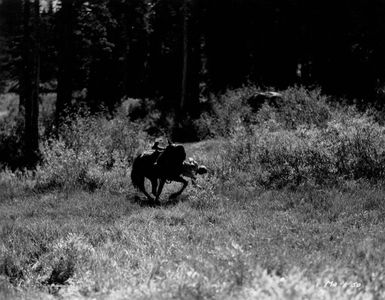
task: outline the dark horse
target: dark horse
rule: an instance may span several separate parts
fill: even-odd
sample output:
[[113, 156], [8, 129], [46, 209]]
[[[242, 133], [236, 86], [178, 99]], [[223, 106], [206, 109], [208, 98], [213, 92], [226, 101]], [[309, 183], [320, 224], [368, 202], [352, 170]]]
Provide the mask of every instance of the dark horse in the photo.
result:
[[[156, 142], [152, 151], [147, 151], [140, 155], [134, 160], [131, 174], [131, 178], [133, 185], [146, 195], [149, 200], [155, 204], [160, 204], [159, 198], [165, 183], [167, 180], [179, 182], [183, 184], [181, 190], [171, 195], [170, 198], [173, 198], [181, 194], [188, 184], [188, 183], [181, 175], [183, 172], [183, 163], [186, 158], [186, 153], [184, 147], [181, 145], [176, 145], [169, 142], [168, 146], [165, 148], [159, 148]], [[152, 193], [155, 197], [155, 199], [148, 194], [144, 187], [145, 178], [147, 178], [151, 181], [152, 189]], [[159, 187], [158, 184], [158, 178], [159, 180]]]

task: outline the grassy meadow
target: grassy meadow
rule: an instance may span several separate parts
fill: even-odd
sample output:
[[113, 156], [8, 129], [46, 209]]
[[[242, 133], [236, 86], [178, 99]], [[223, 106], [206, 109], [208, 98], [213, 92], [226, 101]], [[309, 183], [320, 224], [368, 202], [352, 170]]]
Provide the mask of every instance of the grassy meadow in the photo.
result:
[[[147, 207], [144, 197], [132, 188], [129, 176], [132, 161], [137, 153], [149, 147], [153, 141], [140, 123], [133, 123], [120, 112], [113, 118], [83, 114], [69, 121], [57, 139], [47, 138], [41, 143], [42, 163], [35, 171], [16, 171], [6, 168], [0, 173], [0, 299], [317, 299], [383, 299], [385, 295], [385, 130], [378, 111], [359, 112], [355, 107], [336, 105], [318, 91], [308, 91], [302, 88], [292, 88], [282, 92], [283, 101], [264, 105], [256, 114], [244, 103], [256, 88], [244, 88], [221, 95], [210, 114], [204, 115], [192, 125], [204, 140], [196, 143], [185, 144], [187, 154], [208, 167], [209, 173], [198, 179], [198, 186], [189, 185], [176, 203], [167, 203], [167, 196], [180, 187], [175, 183], [167, 185], [162, 198], [164, 205], [157, 207]], [[18, 131], [10, 126], [0, 126], [0, 140], [10, 139], [9, 133]]]

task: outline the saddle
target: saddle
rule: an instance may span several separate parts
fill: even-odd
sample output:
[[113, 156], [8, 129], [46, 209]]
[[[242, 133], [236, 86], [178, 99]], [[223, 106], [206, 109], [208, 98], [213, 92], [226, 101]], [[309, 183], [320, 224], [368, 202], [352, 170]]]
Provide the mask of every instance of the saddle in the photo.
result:
[[164, 148], [159, 146], [159, 142], [155, 142], [152, 148], [155, 152], [159, 154], [155, 163], [154, 164], [155, 169], [161, 174], [165, 176], [169, 180], [178, 176], [182, 173], [183, 167], [183, 163], [186, 158], [186, 153], [184, 147], [181, 145], [176, 145], [169, 142], [168, 146]]

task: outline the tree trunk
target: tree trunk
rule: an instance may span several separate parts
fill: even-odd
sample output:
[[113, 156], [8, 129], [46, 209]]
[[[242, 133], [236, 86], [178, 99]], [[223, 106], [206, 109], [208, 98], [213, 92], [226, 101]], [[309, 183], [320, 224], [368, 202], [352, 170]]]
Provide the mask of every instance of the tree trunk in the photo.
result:
[[182, 80], [181, 95], [180, 108], [182, 119], [185, 115], [189, 115], [196, 118], [199, 114], [199, 73], [201, 65], [200, 56], [200, 45], [199, 32], [197, 26], [197, 10], [198, 0], [186, 0], [184, 4], [183, 10], [183, 57]]
[[188, 95], [187, 96], [188, 91], [187, 86], [188, 66], [189, 52], [188, 48], [189, 44], [189, 38], [188, 29], [189, 15], [188, 0], [185, 0], [183, 10], [183, 59], [182, 80], [182, 86], [180, 108], [181, 112], [184, 113], [185, 111], [186, 102]]
[[39, 148], [38, 125], [39, 105], [38, 107], [39, 91], [40, 64], [39, 49], [39, 35], [40, 1], [36, 0], [34, 1], [33, 10], [34, 14], [33, 27], [31, 25], [31, 5], [30, 0], [25, 0], [24, 5], [24, 47], [25, 47], [23, 56], [24, 66], [24, 70], [22, 86], [25, 123], [24, 138], [24, 142], [25, 164], [27, 168], [33, 168], [37, 163]]
[[192, 121], [198, 117], [200, 112], [199, 97], [199, 74], [201, 69], [200, 46], [200, 32], [198, 29], [198, 16], [199, 8], [198, 6], [199, 0], [185, 0], [182, 8], [183, 10], [183, 18], [182, 59], [180, 98], [179, 107], [177, 107], [176, 112], [175, 126], [173, 132], [173, 137], [180, 141], [191, 141], [196, 139], [196, 133], [193, 127]]
[[73, 28], [73, 0], [64, 0], [62, 3], [62, 7], [60, 13], [60, 35], [59, 60], [58, 83], [56, 110], [55, 120], [56, 126], [56, 130], [58, 130], [65, 112], [66, 107], [71, 103], [72, 93], [72, 79], [71, 81], [73, 56], [72, 52]]
[[31, 74], [31, 43], [32, 45], [31, 36], [31, 29], [30, 22], [31, 6], [29, 0], [24, 0], [23, 7], [23, 42], [22, 53], [23, 67], [21, 76], [20, 81], [20, 87], [19, 92], [20, 96], [19, 105], [19, 113], [21, 117], [25, 118], [25, 105], [28, 98], [30, 97], [32, 88], [30, 79], [31, 77], [30, 72]]

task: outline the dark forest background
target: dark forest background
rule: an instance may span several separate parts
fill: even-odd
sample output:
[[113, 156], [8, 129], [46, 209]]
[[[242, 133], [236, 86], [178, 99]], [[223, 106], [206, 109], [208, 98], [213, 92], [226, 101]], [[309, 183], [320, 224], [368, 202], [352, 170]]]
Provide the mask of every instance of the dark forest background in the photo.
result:
[[187, 119], [195, 119], [208, 110], [211, 97], [245, 84], [252, 84], [265, 89], [284, 89], [291, 86], [321, 87], [324, 93], [357, 102], [360, 106], [374, 105], [381, 108], [384, 100], [385, 66], [385, 0], [320, 1], [290, 0], [183, 0], [96, 0], [92, 1], [78, 0], [55, 1], [51, 0], [0, 0], [0, 93], [15, 92], [20, 95], [19, 114], [24, 121], [24, 145], [27, 162], [37, 161], [38, 133], [39, 95], [50, 92], [57, 93], [52, 131], [59, 129], [70, 108], [84, 106], [92, 113], [103, 111], [113, 114], [116, 108], [127, 98], [150, 99], [152, 104], [148, 106], [160, 111], [163, 119], [171, 116], [177, 129], [174, 138], [188, 140], [181, 124]]

